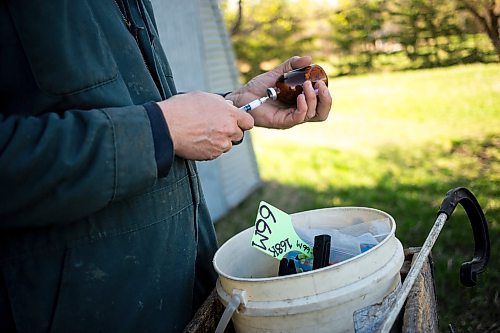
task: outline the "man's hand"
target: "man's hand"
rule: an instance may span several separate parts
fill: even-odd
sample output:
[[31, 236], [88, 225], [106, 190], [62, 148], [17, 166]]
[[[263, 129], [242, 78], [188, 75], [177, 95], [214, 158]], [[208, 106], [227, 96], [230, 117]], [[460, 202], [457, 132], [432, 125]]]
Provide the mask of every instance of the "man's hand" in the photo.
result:
[[158, 103], [167, 122], [174, 147], [175, 154], [181, 157], [192, 160], [209, 160], [214, 159], [232, 148], [232, 141], [238, 141], [242, 139], [244, 130], [252, 129], [255, 120], [248, 114], [239, 110], [219, 95], [201, 92], [193, 92], [185, 94], [177, 95]]
[[[310, 81], [304, 82], [304, 93], [297, 97], [297, 108], [286, 106], [278, 101], [273, 101], [269, 100], [261, 106], [251, 111], [250, 114], [254, 117], [256, 126], [285, 129], [307, 121], [322, 121], [326, 120], [330, 111], [332, 103], [332, 98], [326, 85], [322, 82], [317, 83], [317, 87], [313, 87]], [[258, 98], [266, 96], [266, 88], [274, 87], [277, 79], [283, 74], [293, 69], [304, 67], [311, 64], [311, 57], [298, 57], [297, 56], [289, 59], [274, 69], [258, 76], [254, 78], [241, 88], [225, 97], [232, 100], [235, 106], [240, 107]], [[319, 100], [314, 90], [318, 89]]]

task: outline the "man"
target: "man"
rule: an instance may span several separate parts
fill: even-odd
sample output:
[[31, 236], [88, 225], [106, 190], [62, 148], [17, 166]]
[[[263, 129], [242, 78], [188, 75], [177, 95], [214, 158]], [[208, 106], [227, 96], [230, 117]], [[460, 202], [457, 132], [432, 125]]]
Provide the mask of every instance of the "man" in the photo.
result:
[[304, 95], [297, 98], [297, 109], [288, 109], [275, 102], [267, 103], [249, 114], [236, 108], [262, 95], [281, 73], [311, 63], [308, 57], [295, 57], [225, 97], [202, 92], [177, 94], [169, 66], [160, 45], [150, 3], [146, 1], [121, 1], [17, 0], [0, 2], [0, 330], [26, 332], [140, 332], [145, 331], [178, 332], [188, 323], [193, 313], [212, 289], [216, 278], [210, 262], [216, 249], [215, 234], [205, 204], [193, 160], [214, 159], [230, 149], [254, 125], [275, 128], [288, 128], [306, 121], [326, 120], [331, 106], [331, 98], [325, 85], [318, 85], [319, 99], [310, 83], [306, 83]]

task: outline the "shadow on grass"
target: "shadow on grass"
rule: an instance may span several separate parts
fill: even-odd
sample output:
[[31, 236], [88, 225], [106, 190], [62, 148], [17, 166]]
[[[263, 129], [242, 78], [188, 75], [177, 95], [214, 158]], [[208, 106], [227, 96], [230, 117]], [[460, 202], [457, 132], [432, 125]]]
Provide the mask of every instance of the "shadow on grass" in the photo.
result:
[[[262, 199], [290, 213], [333, 206], [363, 206], [376, 208], [392, 214], [397, 223], [397, 235], [404, 247], [421, 246], [433, 225], [440, 205], [447, 191], [455, 187], [464, 186], [470, 189], [477, 197], [489, 222], [491, 245], [491, 258], [487, 271], [479, 277], [478, 287], [470, 288], [461, 287], [459, 280], [459, 270], [461, 262], [471, 260], [474, 248], [471, 228], [464, 211], [459, 207], [444, 227], [432, 251], [435, 265], [435, 276], [441, 331], [445, 331], [448, 324], [452, 322], [457, 332], [500, 332], [500, 322], [498, 318], [500, 311], [500, 263], [498, 255], [500, 248], [500, 230], [497, 219], [500, 211], [498, 184], [500, 136], [490, 136], [482, 140], [453, 141], [447, 148], [431, 145], [409, 152], [396, 147], [388, 147], [377, 157], [375, 162], [389, 166], [374, 186], [328, 186], [318, 190], [311, 186], [295, 186], [274, 181], [267, 181], [241, 204], [216, 224], [216, 230], [221, 244], [235, 234], [253, 225], [258, 205]], [[401, 170], [415, 170], [426, 175], [422, 180], [412, 183], [399, 181]], [[442, 157], [446, 160], [447, 156], [453, 156], [457, 163], [442, 163]]]

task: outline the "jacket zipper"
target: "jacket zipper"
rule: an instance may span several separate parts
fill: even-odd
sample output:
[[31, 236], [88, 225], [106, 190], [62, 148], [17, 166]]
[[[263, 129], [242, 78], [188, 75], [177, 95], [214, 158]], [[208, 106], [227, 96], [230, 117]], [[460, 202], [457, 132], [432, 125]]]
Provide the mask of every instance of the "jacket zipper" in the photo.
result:
[[125, 5], [123, 4], [123, 0], [119, 0], [122, 4], [123, 8], [123, 11], [122, 8], [118, 2], [118, 0], [114, 0], [114, 2], [118, 10], [119, 11], [126, 26], [128, 31], [132, 34], [135, 40], [137, 45], [138, 45], [142, 60], [148, 72], [153, 79], [154, 82], [154, 77], [152, 71], [151, 71], [149, 66], [146, 61], [143, 53], [142, 52], [139, 42], [137, 32], [140, 29], [136, 27], [132, 27], [132, 23], [130, 19], [127, 17], [126, 12]]
[[[123, 9], [123, 11], [118, 2], [118, 0], [114, 0], [115, 5], [117, 6], [120, 13], [122, 17], [122, 18], [126, 25], [128, 30], [130, 31], [131, 25], [131, 23], [126, 16], [124, 12], [125, 10], [125, 8]], [[120, 0], [124, 8], [123, 2], [124, 1]]]
[[[198, 239], [198, 208], [200, 203], [199, 192], [199, 187], [200, 185], [197, 179], [197, 175], [194, 168], [190, 165], [190, 161], [185, 160], [185, 166], [189, 175], [189, 180], [193, 203], [194, 213], [194, 236], [197, 243]], [[121, 15], [123, 20], [126, 25], [128, 30], [134, 37], [139, 48], [143, 62], [154, 81], [155, 81], [154, 77], [145, 59], [140, 46], [137, 34], [138, 27], [133, 27], [133, 23], [129, 19], [126, 14], [126, 9], [123, 0], [119, 0], [121, 2], [123, 7], [123, 12], [117, 0], [114, 0], [114, 2]], [[163, 95], [161, 87], [157, 87], [161, 95]]]

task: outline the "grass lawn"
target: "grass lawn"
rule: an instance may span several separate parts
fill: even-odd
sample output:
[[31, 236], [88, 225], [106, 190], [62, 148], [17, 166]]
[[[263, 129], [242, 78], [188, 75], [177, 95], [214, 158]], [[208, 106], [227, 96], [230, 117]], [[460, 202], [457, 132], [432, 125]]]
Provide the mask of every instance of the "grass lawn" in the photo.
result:
[[461, 287], [459, 280], [460, 263], [471, 259], [473, 252], [472, 230], [461, 207], [456, 210], [452, 219], [447, 222], [432, 251], [435, 263], [435, 275], [441, 331], [446, 331], [447, 324], [452, 322], [457, 332], [500, 332], [500, 227], [499, 223], [500, 201], [500, 64], [479, 64], [438, 69], [346, 77], [331, 80], [330, 88], [334, 98], [334, 107], [327, 122], [306, 124], [284, 131], [261, 129], [252, 130], [253, 143], [263, 182], [261, 187], [216, 224], [216, 230], [221, 244], [238, 232], [253, 225], [259, 201], [264, 200], [290, 213], [318, 208], [340, 206], [362, 206], [378, 208], [391, 214], [397, 222], [397, 236], [405, 247], [422, 245], [435, 220], [436, 213], [447, 190], [464, 185], [475, 193], [488, 219], [491, 243], [491, 258], [487, 271], [480, 276], [478, 286], [474, 288]]

